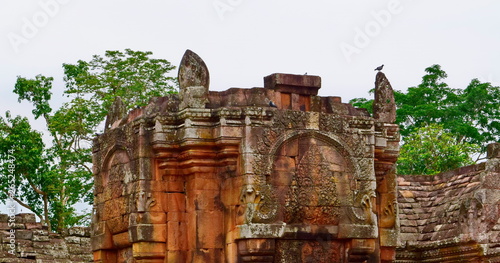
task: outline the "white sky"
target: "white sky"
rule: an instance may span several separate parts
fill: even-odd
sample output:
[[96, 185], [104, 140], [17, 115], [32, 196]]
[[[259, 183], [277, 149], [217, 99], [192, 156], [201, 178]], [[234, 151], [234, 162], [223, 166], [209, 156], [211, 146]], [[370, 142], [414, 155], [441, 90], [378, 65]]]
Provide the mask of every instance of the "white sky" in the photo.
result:
[[[63, 86], [62, 63], [76, 63], [78, 59], [89, 60], [93, 54], [102, 54], [107, 50], [122, 50], [126, 48], [153, 52], [155, 57], [166, 59], [177, 66], [185, 50], [189, 48], [201, 56], [209, 67], [211, 78], [210, 90], [223, 90], [233, 87], [263, 87], [263, 77], [276, 72], [316, 75], [322, 76], [321, 96], [341, 96], [345, 102], [356, 97], [367, 97], [375, 78], [374, 68], [385, 63], [384, 71], [395, 89], [402, 90], [419, 84], [425, 68], [433, 64], [440, 64], [449, 76], [447, 83], [453, 88], [465, 88], [473, 77], [500, 86], [500, 1], [489, 0], [443, 0], [439, 1], [421, 0], [363, 0], [343, 1], [321, 0], [312, 1], [282, 0], [171, 0], [167, 1], [153, 0], [136, 1], [126, 0], [84, 0], [25, 0], [21, 1], [1, 1], [0, 16], [0, 116], [9, 110], [13, 113], [31, 117], [31, 105], [17, 103], [17, 96], [12, 93], [17, 76], [32, 78], [39, 73], [56, 79], [52, 104], [56, 107], [61, 103]], [[342, 46], [356, 52], [349, 55], [342, 51]], [[38, 121], [34, 126], [43, 130], [43, 122]]]
[[[59, 104], [63, 87], [62, 63], [75, 63], [78, 59], [89, 60], [93, 54], [103, 54], [105, 50], [122, 50], [126, 48], [153, 52], [155, 57], [167, 59], [176, 66], [187, 48], [197, 52], [205, 61], [211, 73], [211, 90], [223, 90], [233, 87], [263, 87], [263, 77], [276, 72], [316, 75], [322, 76], [321, 96], [341, 96], [345, 102], [353, 98], [370, 96], [366, 92], [373, 87], [376, 65], [385, 64], [384, 71], [395, 89], [401, 90], [419, 84], [425, 68], [435, 63], [440, 64], [449, 76], [447, 83], [456, 88], [464, 88], [473, 77], [499, 85], [500, 77], [500, 1], [487, 0], [471, 1], [443, 0], [439, 1], [383, 0], [332, 1], [262, 0], [178, 0], [162, 1], [158, 0], [130, 1], [25, 0], [21, 1], [3, 1], [0, 11], [0, 89], [0, 115], [9, 109], [15, 114], [31, 115], [29, 104], [18, 104], [16, 95], [12, 92], [17, 75], [31, 78], [39, 74], [55, 77], [54, 106]], [[347, 54], [341, 47], [346, 47], [355, 53]]]

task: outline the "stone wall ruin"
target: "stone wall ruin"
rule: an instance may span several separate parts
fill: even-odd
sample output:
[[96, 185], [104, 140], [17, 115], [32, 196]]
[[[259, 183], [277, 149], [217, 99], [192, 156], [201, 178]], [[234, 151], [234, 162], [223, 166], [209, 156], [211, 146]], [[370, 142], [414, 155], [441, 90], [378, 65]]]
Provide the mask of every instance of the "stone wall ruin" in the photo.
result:
[[[49, 232], [47, 227], [36, 221], [34, 214], [21, 213], [16, 215], [13, 221], [9, 221], [9, 215], [5, 214], [0, 214], [0, 262], [6, 263], [78, 263], [93, 262], [92, 253], [90, 243], [90, 229], [87, 227], [74, 227], [67, 230], [63, 235]], [[13, 250], [11, 244], [15, 245]]]

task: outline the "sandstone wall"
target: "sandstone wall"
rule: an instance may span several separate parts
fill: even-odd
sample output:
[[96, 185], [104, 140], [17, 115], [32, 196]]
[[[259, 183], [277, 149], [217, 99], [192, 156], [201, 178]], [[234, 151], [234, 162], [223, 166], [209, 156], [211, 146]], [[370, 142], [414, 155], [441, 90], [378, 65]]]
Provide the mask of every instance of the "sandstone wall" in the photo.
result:
[[[9, 221], [10, 217], [6, 214], [0, 214], [0, 240], [1, 244], [0, 249], [0, 262], [4, 263], [26, 263], [30, 262], [45, 263], [80, 263], [93, 261], [90, 244], [90, 233], [89, 228], [83, 227], [77, 227], [71, 228], [63, 235], [49, 232], [41, 223], [37, 222], [34, 214], [17, 214], [14, 220]], [[13, 251], [11, 243], [15, 243], [15, 248]]]
[[[233, 88], [223, 91], [209, 91], [208, 71], [203, 61], [193, 52], [187, 51], [179, 68], [180, 93], [152, 99], [149, 105], [134, 110], [124, 117], [121, 111], [111, 111], [106, 132], [96, 137], [93, 146], [93, 167], [95, 183], [92, 247], [95, 263], [185, 263], [231, 263], [254, 262], [266, 263], [315, 262], [319, 263], [342, 262], [389, 262], [394, 259], [398, 238], [395, 164], [399, 151], [398, 125], [394, 124], [395, 106], [391, 86], [383, 73], [378, 73], [376, 79], [375, 118], [336, 97], [318, 97], [322, 79], [318, 76], [274, 73], [264, 78], [264, 87], [247, 89]], [[120, 109], [120, 100], [116, 99], [112, 109]]]

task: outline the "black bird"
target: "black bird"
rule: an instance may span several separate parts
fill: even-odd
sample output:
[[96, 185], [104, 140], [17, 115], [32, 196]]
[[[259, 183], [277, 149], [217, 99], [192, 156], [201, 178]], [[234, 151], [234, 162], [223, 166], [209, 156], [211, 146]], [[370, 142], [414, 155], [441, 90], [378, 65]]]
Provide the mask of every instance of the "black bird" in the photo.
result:
[[269, 101], [269, 106], [272, 107], [277, 108], [277, 106], [276, 103], [275, 105], [273, 101]]
[[375, 71], [381, 71], [383, 69], [384, 65], [382, 63], [382, 65], [376, 68]]

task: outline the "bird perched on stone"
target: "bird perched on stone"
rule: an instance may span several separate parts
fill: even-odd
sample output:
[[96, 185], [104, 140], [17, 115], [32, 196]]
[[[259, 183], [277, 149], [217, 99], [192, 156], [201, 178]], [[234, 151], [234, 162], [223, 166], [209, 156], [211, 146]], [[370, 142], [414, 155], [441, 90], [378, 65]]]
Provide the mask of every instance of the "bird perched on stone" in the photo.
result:
[[272, 107], [277, 108], [277, 106], [273, 101], [269, 101], [269, 106]]
[[384, 65], [382, 63], [382, 65], [376, 68], [375, 67], [375, 71], [381, 71], [383, 69]]

